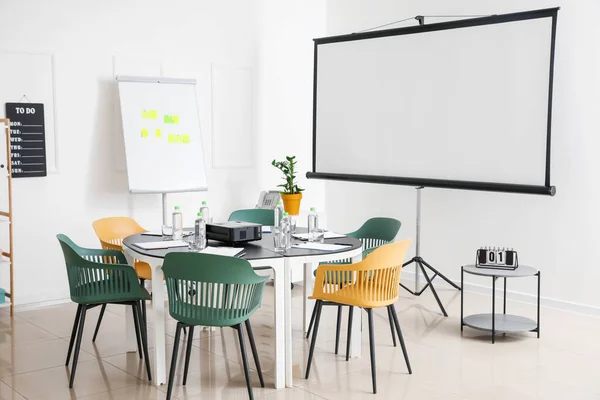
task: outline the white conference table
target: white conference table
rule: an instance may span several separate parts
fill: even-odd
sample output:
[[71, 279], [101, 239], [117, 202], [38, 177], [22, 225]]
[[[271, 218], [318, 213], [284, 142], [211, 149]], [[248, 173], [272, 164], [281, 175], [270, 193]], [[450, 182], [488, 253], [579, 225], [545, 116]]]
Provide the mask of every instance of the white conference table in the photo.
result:
[[[304, 268], [304, 300], [303, 331], [306, 332], [314, 304], [308, 297], [312, 294], [314, 280], [313, 271], [322, 262], [351, 258], [353, 263], [362, 260], [362, 245], [359, 240], [351, 238], [326, 240], [325, 242], [346, 243], [351, 246], [341, 252], [325, 252], [310, 250], [291, 249], [283, 253], [273, 252], [273, 241], [271, 235], [265, 234], [262, 240], [248, 243], [244, 246], [246, 253], [243, 257], [254, 267], [272, 267], [274, 279], [275, 388], [293, 387], [292, 368], [292, 343], [291, 269]], [[155, 360], [153, 371], [154, 382], [156, 386], [167, 383], [166, 344], [165, 323], [168, 311], [165, 306], [166, 292], [163, 278], [162, 265], [166, 254], [175, 251], [189, 251], [184, 248], [177, 248], [154, 250], [145, 250], [132, 244], [161, 240], [161, 238], [138, 234], [124, 239], [122, 248], [131, 266], [137, 260], [148, 263], [152, 270], [152, 306]], [[354, 313], [350, 357], [361, 357], [361, 313]], [[127, 329], [126, 340], [128, 352], [137, 352], [133, 317], [127, 312]]]

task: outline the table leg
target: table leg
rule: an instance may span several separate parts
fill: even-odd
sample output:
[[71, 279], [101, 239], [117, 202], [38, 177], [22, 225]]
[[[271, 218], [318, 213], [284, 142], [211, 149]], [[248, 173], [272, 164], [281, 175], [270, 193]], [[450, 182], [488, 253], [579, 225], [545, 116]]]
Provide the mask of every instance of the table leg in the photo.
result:
[[507, 283], [507, 279], [508, 278], [504, 277], [504, 290], [503, 307], [503, 314], [506, 314], [506, 301]]
[[461, 291], [460, 289], [461, 295], [461, 315], [460, 319], [461, 323], [461, 332], [463, 331], [463, 327], [464, 327], [463, 323], [464, 319], [463, 318], [464, 294], [464, 267], [465, 266], [461, 267]]
[[154, 365], [154, 383], [157, 386], [167, 383], [166, 376], [166, 362], [165, 317], [165, 292], [162, 268], [162, 265], [152, 265], [152, 309], [153, 313], [154, 345], [155, 360]]
[[313, 263], [305, 263], [304, 266], [303, 296], [304, 297], [303, 308], [303, 336], [305, 336], [308, 331], [309, 324], [315, 304], [315, 300], [309, 300], [308, 297], [312, 296], [314, 287], [314, 277], [313, 273], [314, 269], [318, 266]]
[[286, 351], [286, 338], [285, 315], [285, 278], [284, 273], [285, 267], [284, 262], [281, 258], [280, 260], [271, 260], [271, 266], [274, 273], [274, 317], [275, 339], [275, 388], [280, 389], [285, 387], [285, 375], [287, 362]]
[[540, 283], [541, 277], [541, 273], [539, 270], [537, 274], [538, 280], [537, 301], [537, 338], [541, 337], [540, 336], [540, 315], [541, 287], [541, 281]]
[[[125, 338], [126, 350], [129, 353], [133, 353], [137, 352], [137, 342], [133, 317], [133, 315], [130, 311], [125, 313], [126, 325], [126, 334]], [[127, 261], [129, 265], [133, 267], [135, 262], [134, 258], [130, 256], [126, 253], [124, 253]]]
[[[362, 313], [360, 309], [358, 309], [353, 313], [352, 320], [352, 331], [350, 347], [350, 357], [355, 358], [361, 358], [362, 329]], [[362, 254], [352, 258], [352, 263], [359, 263], [362, 259]]]
[[492, 344], [496, 343], [495, 342], [495, 293], [496, 277], [492, 277], [493, 282], [492, 287], [492, 312], [491, 316], [492, 320]]
[[285, 337], [284, 346], [285, 344], [285, 387], [293, 387], [293, 381], [292, 360], [293, 362], [292, 349], [293, 343], [292, 332], [291, 289], [292, 282], [291, 277], [291, 266], [286, 263], [291, 258], [286, 258], [284, 262], [284, 271], [283, 275], [284, 279], [283, 284], [284, 299]]

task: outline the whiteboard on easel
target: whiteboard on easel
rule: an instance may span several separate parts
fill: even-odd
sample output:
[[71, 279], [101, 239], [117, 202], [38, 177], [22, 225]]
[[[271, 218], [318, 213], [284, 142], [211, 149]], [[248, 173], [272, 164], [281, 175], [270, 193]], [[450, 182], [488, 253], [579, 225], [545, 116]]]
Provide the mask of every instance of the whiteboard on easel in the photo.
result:
[[182, 79], [117, 76], [119, 92], [126, 158], [129, 189], [131, 193], [165, 193], [207, 190], [206, 172], [196, 92], [196, 80]]

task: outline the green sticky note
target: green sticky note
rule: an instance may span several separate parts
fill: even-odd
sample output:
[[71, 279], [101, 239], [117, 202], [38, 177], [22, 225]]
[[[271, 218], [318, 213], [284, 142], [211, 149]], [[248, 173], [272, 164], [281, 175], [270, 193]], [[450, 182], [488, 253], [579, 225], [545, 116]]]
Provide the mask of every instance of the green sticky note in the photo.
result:
[[142, 129], [141, 133], [141, 137], [144, 138], [148, 137], [148, 129]]
[[173, 115], [166, 114], [163, 118], [163, 122], [166, 124], [177, 124], [179, 123], [179, 119], [177, 115]]
[[162, 133], [161, 129], [158, 129], [158, 127], [155, 131], [155, 136], [156, 138], [160, 138], [162, 137]]

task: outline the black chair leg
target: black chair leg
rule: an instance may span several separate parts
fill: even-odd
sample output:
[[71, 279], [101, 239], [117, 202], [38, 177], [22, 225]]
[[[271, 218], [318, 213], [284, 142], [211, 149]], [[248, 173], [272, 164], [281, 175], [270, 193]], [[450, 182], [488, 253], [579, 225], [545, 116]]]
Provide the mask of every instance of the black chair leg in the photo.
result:
[[312, 312], [310, 321], [306, 336], [307, 340], [310, 336], [310, 334], [313, 327], [316, 315], [316, 304]]
[[400, 327], [400, 326], [397, 315], [395, 310], [395, 306], [393, 304], [389, 306], [396, 328], [405, 360], [409, 374], [412, 374], [412, 370], [409, 359], [406, 347]]
[[168, 400], [171, 399], [172, 392], [174, 380], [177, 361], [178, 352], [180, 340], [182, 327], [183, 327], [182, 323], [178, 322], [176, 330], [175, 340], [173, 348], [172, 358], [171, 362], [166, 399]]
[[265, 387], [264, 382], [262, 371], [256, 346], [254, 337], [249, 319], [245, 321], [245, 324], [248, 335], [255, 364], [258, 374], [261, 386], [261, 387]]
[[338, 306], [337, 315], [336, 338], [335, 345], [335, 352], [336, 356], [338, 354], [339, 344], [341, 325], [342, 317], [342, 306], [340, 305]]
[[370, 350], [371, 366], [372, 377], [373, 393], [375, 394], [377, 393], [376, 376], [376, 370], [375, 347], [374, 328], [373, 313], [373, 309], [366, 309], [367, 315], [368, 313], [369, 327]]
[[392, 315], [392, 312], [389, 306], [387, 308], [389, 322], [392, 336], [393, 342], [394, 347], [397, 347], [396, 337], [394, 323]]
[[346, 361], [349, 361], [349, 356], [351, 343], [352, 323], [354, 306], [349, 306], [348, 326], [347, 331], [347, 342], [346, 357]]
[[243, 335], [243, 325], [240, 323], [237, 327], [239, 341], [243, 364], [245, 377], [249, 396], [250, 400], [254, 399], [253, 395], [248, 364], [246, 351], [244, 338]]
[[187, 378], [188, 374], [190, 359], [192, 348], [193, 336], [194, 330], [194, 326], [190, 326], [189, 329], [189, 334], [187, 339], [187, 343], [185, 361], [184, 372], [183, 381], [183, 385], [185, 386], [187, 382]]
[[96, 326], [93, 337], [92, 342], [95, 342], [101, 323], [105, 312], [106, 306], [106, 304], [103, 304], [101, 309], [100, 313]]
[[305, 379], [308, 379], [309, 377], [314, 350], [317, 337], [319, 324], [321, 315], [322, 307], [322, 301], [318, 299], [315, 306], [317, 311], [315, 321], [314, 327], [314, 331], [312, 336], [308, 360], [306, 370]]
[[73, 387], [76, 370], [79, 355], [84, 328], [85, 318], [87, 310], [88, 305], [83, 305], [81, 309], [79, 326], [78, 327], [78, 331], [73, 358], [73, 366], [72, 364], [70, 379], [69, 384], [69, 388]]
[[70, 339], [68, 351], [65, 366], [68, 366], [73, 347], [74, 342], [77, 335], [77, 330], [80, 318], [82, 306], [80, 303], [77, 308], [76, 315], [74, 322]]
[[146, 327], [147, 325], [147, 312], [146, 301], [144, 300], [142, 300], [140, 306], [141, 304], [141, 308], [143, 323]]
[[139, 358], [141, 361], [142, 357], [142, 353], [141, 336], [139, 322], [136, 315], [135, 306], [136, 305], [132, 304], [132, 310], [134, 322], [138, 352]]
[[143, 320], [142, 313], [140, 309], [140, 305], [136, 302], [134, 304], [134, 318], [137, 319], [137, 323], [140, 328], [141, 333], [142, 345], [147, 373], [148, 379], [150, 382], [152, 379], [148, 348], [147, 327], [143, 324]]

